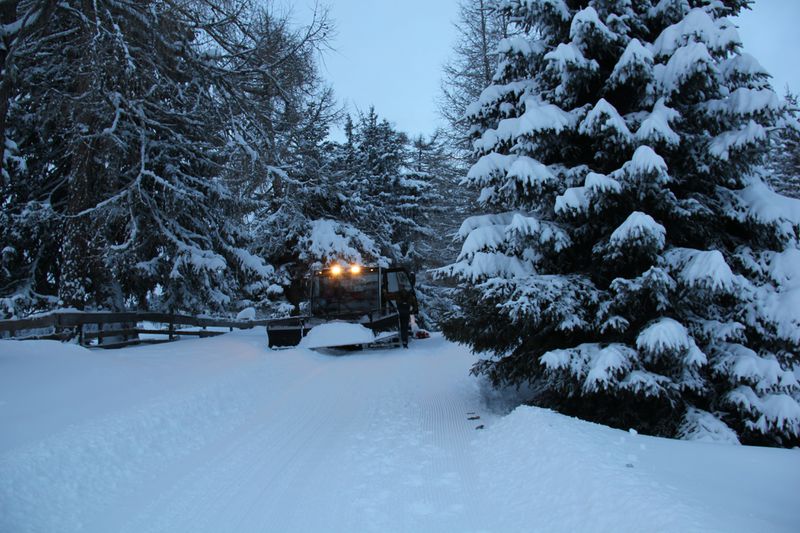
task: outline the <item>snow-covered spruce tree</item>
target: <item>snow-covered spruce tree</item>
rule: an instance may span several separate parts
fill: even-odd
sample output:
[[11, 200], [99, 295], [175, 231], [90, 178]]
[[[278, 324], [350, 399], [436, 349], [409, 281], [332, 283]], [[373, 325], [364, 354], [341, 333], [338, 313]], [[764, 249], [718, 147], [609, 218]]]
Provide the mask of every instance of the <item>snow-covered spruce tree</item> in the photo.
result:
[[757, 60], [743, 52], [731, 19], [748, 3], [741, 0], [509, 0], [503, 8], [524, 33], [503, 41], [503, 57], [492, 84], [468, 111], [476, 127], [474, 146], [480, 157], [467, 178], [481, 189], [480, 203], [494, 213], [467, 219], [459, 230], [464, 242], [459, 260], [445, 270], [462, 280], [457, 309], [446, 325], [446, 335], [490, 356], [474, 367], [497, 383], [532, 384], [537, 396], [531, 401], [604, 423], [666, 435], [695, 434], [698, 427], [732, 427], [742, 442], [787, 445], [799, 442], [800, 424], [796, 370], [800, 348], [800, 205], [769, 190], [757, 176], [769, 129], [784, 111]]
[[345, 142], [337, 143], [326, 140], [329, 128], [337, 114], [331, 109], [329, 92], [326, 97], [310, 104], [291, 143], [282, 167], [269, 187], [275, 202], [256, 217], [257, 239], [265, 254], [278, 266], [287, 301], [296, 309], [303, 297], [303, 276], [310, 270], [338, 260], [363, 264], [402, 264], [416, 270], [426, 267], [432, 230], [429, 226], [429, 214], [436, 204], [435, 179], [414, 157], [406, 135], [398, 131], [386, 120], [380, 120], [374, 109], [354, 120], [345, 116]]
[[469, 191], [459, 185], [463, 176], [462, 165], [458, 160], [444, 130], [438, 128], [429, 138], [420, 136], [411, 141], [409, 167], [431, 185], [431, 191], [428, 198], [426, 214], [431, 231], [427, 242], [421, 244], [424, 248], [423, 267], [434, 268], [452, 263], [458, 254], [459, 248], [453, 237], [461, 221], [453, 217], [453, 212], [466, 213], [472, 204], [472, 196]]
[[337, 160], [344, 154], [341, 146], [327, 139], [331, 125], [337, 119], [339, 114], [333, 103], [332, 92], [324, 91], [318, 98], [307, 103], [298, 123], [287, 134], [284, 141], [286, 148], [282, 154], [281, 164], [265, 191], [264, 199], [251, 224], [255, 251], [278, 266], [280, 289], [273, 289], [274, 293], [281, 292], [283, 302], [289, 304], [281, 312], [297, 310], [299, 303], [306, 297], [304, 278], [310, 270], [321, 267], [335, 261], [344, 261], [362, 264], [377, 262], [381, 257], [380, 248], [375, 241], [343, 216], [349, 198], [339, 181], [342, 162]]
[[419, 246], [429, 238], [431, 231], [428, 225], [428, 207], [436, 203], [431, 176], [424, 172], [415, 170], [407, 135], [397, 130], [385, 119], [380, 119], [372, 108], [354, 123], [350, 120], [346, 126], [347, 139], [338, 149], [332, 174], [337, 184], [340, 200], [340, 219], [354, 225], [374, 240], [384, 258], [416, 268], [424, 258], [424, 248], [420, 251]]
[[414, 269], [418, 272], [416, 287], [417, 297], [420, 303], [419, 317], [423, 326], [435, 330], [439, 329], [438, 324], [452, 306], [452, 284], [429, 275], [430, 270], [452, 263], [458, 255], [459, 245], [453, 238], [461, 222], [452, 213], [471, 213], [472, 193], [459, 185], [464, 173], [463, 163], [454, 152], [449, 136], [442, 130], [436, 130], [429, 138], [419, 136], [411, 142], [410, 168], [433, 187], [425, 207], [426, 223], [430, 228], [429, 235], [422, 237], [418, 245], [420, 259]]
[[240, 163], [228, 166], [226, 181], [234, 189], [244, 220], [251, 252], [276, 267], [276, 273], [265, 282], [260, 280], [244, 286], [246, 299], [267, 314], [286, 314], [302, 297], [302, 287], [298, 283], [308, 267], [299, 257], [306, 255], [302, 242], [308, 233], [313, 219], [324, 215], [328, 203], [325, 168], [327, 162], [326, 141], [330, 125], [339, 115], [331, 89], [325, 87], [318, 74], [316, 58], [330, 28], [325, 11], [317, 11], [308, 26], [293, 28], [286, 17], [277, 17], [269, 9], [259, 12], [245, 34], [252, 40], [253, 57], [242, 65], [244, 84], [235, 77], [227, 83], [231, 94], [243, 89], [248, 97], [231, 99], [239, 105], [231, 127], [236, 131], [234, 146], [242, 144], [249, 149], [240, 155]]

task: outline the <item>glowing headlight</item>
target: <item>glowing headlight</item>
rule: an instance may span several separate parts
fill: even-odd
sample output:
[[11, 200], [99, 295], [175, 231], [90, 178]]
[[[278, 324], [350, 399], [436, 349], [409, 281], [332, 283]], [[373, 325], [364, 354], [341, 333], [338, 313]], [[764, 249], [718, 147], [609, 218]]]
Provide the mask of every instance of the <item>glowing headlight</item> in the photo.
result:
[[355, 264], [351, 266], [350, 270], [351, 274], [358, 274], [361, 272], [361, 268], [359, 265], [355, 265]]
[[342, 272], [342, 268], [340, 265], [336, 264], [332, 266], [331, 265], [330, 271], [332, 275], [337, 276], [341, 274]]

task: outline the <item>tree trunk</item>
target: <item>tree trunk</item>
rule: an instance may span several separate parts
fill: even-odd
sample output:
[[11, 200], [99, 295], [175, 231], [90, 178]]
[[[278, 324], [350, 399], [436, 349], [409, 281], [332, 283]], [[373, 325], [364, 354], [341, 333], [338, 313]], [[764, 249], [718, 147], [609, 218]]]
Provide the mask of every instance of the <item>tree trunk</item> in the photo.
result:
[[479, 1], [480, 18], [481, 46], [484, 78], [484, 85], [487, 86], [491, 84], [492, 78], [492, 74], [490, 60], [489, 56], [486, 11], [484, 0]]
[[[93, 156], [96, 149], [95, 142], [85, 138], [77, 138], [73, 149], [68, 189], [68, 198], [63, 226], [61, 281], [58, 291], [62, 305], [82, 309], [92, 302], [96, 305], [102, 304], [101, 289], [105, 272], [102, 266], [100, 237], [97, 233], [91, 214], [80, 214], [96, 205], [99, 183], [102, 170], [93, 164]], [[84, 72], [78, 72], [75, 92], [76, 96], [81, 97], [92, 90], [93, 68], [102, 66], [93, 64], [86, 66]], [[94, 125], [95, 119], [85, 104], [76, 118], [78, 123], [87, 125], [90, 131]], [[82, 29], [87, 54], [94, 54], [91, 42], [93, 38], [91, 25], [84, 25]], [[83, 12], [88, 20], [93, 20], [95, 14], [92, 0], [83, 0]]]
[[[12, 90], [12, 82], [10, 68], [10, 64], [11, 52], [16, 35], [11, 34], [3, 37], [2, 49], [0, 49], [0, 175], [5, 182], [7, 171], [5, 167], [6, 133], [6, 124]], [[0, 24], [6, 26], [12, 24], [16, 19], [16, 13], [18, 1], [8, 1], [0, 3]]]

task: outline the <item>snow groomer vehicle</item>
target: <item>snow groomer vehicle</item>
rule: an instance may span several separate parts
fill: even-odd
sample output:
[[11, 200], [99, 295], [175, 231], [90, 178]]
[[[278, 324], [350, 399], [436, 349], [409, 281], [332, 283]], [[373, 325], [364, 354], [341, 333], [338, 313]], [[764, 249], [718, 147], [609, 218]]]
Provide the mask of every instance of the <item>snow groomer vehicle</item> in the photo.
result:
[[304, 346], [310, 348], [331, 348], [347, 346], [399, 346], [399, 316], [396, 303], [399, 297], [411, 298], [415, 309], [417, 303], [414, 288], [415, 276], [402, 267], [389, 267], [333, 264], [328, 267], [311, 273], [309, 281], [309, 297], [306, 314], [273, 321], [267, 325], [268, 342], [270, 347]]

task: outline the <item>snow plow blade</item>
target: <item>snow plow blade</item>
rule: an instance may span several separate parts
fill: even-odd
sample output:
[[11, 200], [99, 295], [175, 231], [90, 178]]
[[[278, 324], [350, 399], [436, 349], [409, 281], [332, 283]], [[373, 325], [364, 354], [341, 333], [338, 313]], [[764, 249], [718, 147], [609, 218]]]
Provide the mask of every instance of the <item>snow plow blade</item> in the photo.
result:
[[288, 347], [297, 346], [303, 338], [307, 335], [311, 328], [305, 322], [306, 317], [291, 317], [284, 319], [277, 320], [267, 324], [268, 344], [270, 348], [275, 347]]

